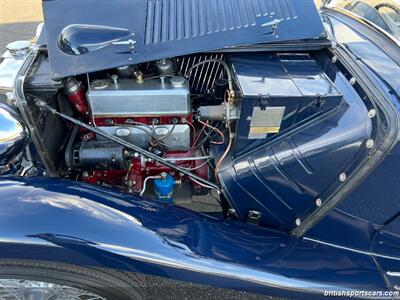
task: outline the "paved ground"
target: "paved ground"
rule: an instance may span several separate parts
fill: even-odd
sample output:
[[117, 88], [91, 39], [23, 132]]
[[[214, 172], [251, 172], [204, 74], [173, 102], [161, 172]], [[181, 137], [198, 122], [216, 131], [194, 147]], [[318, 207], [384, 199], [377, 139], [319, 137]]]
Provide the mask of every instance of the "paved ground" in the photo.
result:
[[0, 52], [2, 52], [7, 44], [18, 39], [26, 39], [30, 40], [35, 34], [37, 25], [42, 21], [41, 0], [0, 0]]
[[18, 23], [4, 24], [0, 24], [0, 52], [3, 53], [5, 48], [7, 44], [16, 40], [31, 40], [35, 35], [36, 28], [39, 23], [37, 22], [31, 22], [27, 23]]

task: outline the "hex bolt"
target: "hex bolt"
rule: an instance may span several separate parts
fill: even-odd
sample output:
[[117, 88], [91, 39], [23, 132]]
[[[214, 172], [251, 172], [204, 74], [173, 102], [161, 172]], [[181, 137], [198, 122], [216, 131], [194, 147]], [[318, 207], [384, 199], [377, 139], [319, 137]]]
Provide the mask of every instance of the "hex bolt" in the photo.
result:
[[369, 149], [373, 148], [374, 146], [374, 141], [372, 139], [368, 139], [366, 142], [366, 148]]
[[348, 176], [344, 173], [341, 173], [339, 176], [339, 180], [342, 182], [346, 181], [347, 177]]
[[301, 219], [299, 218], [298, 217], [295, 221], [296, 226], [300, 226], [301, 224]]
[[368, 117], [372, 119], [373, 118], [376, 116], [376, 110], [375, 109], [371, 109], [370, 111], [369, 109], [368, 116]]
[[322, 201], [319, 197], [318, 199], [316, 199], [315, 203], [317, 207], [320, 207], [322, 205]]

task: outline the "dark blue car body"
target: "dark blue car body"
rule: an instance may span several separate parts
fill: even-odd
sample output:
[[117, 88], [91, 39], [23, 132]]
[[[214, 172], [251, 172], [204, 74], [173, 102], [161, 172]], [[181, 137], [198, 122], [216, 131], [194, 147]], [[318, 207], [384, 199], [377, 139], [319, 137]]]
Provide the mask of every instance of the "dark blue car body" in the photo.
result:
[[[337, 175], [324, 170], [302, 182], [297, 182], [304, 190], [299, 198], [295, 198], [297, 191], [288, 189], [286, 196], [292, 200], [265, 208], [265, 227], [194, 212], [171, 205], [150, 201], [138, 196], [124, 194], [118, 191], [67, 180], [44, 177], [27, 178], [6, 176], [0, 180], [0, 258], [43, 260], [137, 272], [220, 287], [239, 289], [263, 294], [290, 297], [322, 296], [325, 290], [348, 291], [395, 291], [400, 289], [400, 180], [397, 171], [400, 166], [400, 146], [396, 140], [399, 132], [400, 68], [400, 51], [397, 45], [367, 23], [345, 13], [326, 9], [320, 13], [333, 42], [333, 49], [342, 65], [336, 68], [327, 67], [324, 71], [332, 76], [335, 85], [340, 86], [348, 103], [340, 113], [308, 130], [306, 136], [321, 135], [313, 144], [308, 144], [307, 138], [297, 140], [298, 144], [304, 145], [304, 156], [319, 163], [323, 160], [343, 165], [350, 176], [343, 184]], [[235, 161], [224, 172], [230, 176], [236, 164], [240, 164], [243, 174], [225, 179], [222, 184], [238, 198], [246, 198], [250, 193], [257, 206], [257, 193], [279, 198], [272, 187], [260, 187], [260, 180], [243, 173], [265, 171], [256, 162], [270, 154], [255, 151]], [[380, 133], [366, 116], [360, 116], [362, 98], [353, 92], [351, 81], [341, 67], [352, 70], [356, 81], [379, 99], [383, 116]], [[52, 67], [55, 77], [104, 69], [110, 66], [105, 58], [109, 53], [94, 51], [91, 55], [102, 63], [93, 64], [92, 58], [83, 62], [69, 63], [73, 56], [58, 60]], [[338, 181], [331, 188], [335, 190], [317, 206], [311, 199], [318, 191], [318, 176]], [[381, 139], [379, 151], [358, 153], [358, 148], [366, 137]], [[49, 21], [55, 21], [54, 9], [60, 1], [44, 1], [45, 14]], [[200, 38], [193, 47], [206, 52], [210, 47]], [[65, 25], [61, 22], [48, 29], [47, 38]], [[359, 130], [351, 144], [346, 138], [346, 132]], [[322, 29], [308, 27], [303, 36], [314, 35]], [[83, 12], [91, 6], [90, 1], [79, 1]], [[173, 50], [165, 44], [162, 55], [173, 55]], [[120, 53], [119, 60], [129, 60], [133, 53]], [[291, 32], [289, 27], [282, 29], [282, 40], [289, 40], [283, 34]], [[280, 181], [282, 174], [272, 174], [270, 180]], [[253, 204], [237, 201], [235, 208]], [[72, 9], [74, 2], [65, 1], [66, 9]], [[350, 125], [356, 119], [360, 126], [355, 128]], [[189, 48], [174, 55], [191, 53]], [[335, 135], [341, 136], [343, 140], [330, 140]], [[116, 7], [109, 13], [118, 15], [119, 11]], [[147, 45], [158, 47], [150, 39]], [[271, 146], [272, 151], [286, 153]], [[118, 20], [122, 27], [126, 19]], [[297, 219], [301, 220], [301, 226], [295, 223]], [[305, 20], [300, 17], [299, 26]], [[49, 52], [56, 51], [49, 46]], [[253, 163], [247, 158], [251, 155]]]

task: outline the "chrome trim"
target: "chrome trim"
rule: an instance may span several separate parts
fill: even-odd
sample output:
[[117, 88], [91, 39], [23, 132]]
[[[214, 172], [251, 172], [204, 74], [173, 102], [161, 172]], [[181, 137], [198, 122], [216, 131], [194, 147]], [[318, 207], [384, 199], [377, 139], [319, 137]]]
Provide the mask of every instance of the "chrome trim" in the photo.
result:
[[317, 243], [324, 245], [330, 246], [334, 248], [345, 250], [370, 256], [380, 257], [383, 258], [395, 260], [399, 260], [400, 262], [400, 257], [391, 256], [387, 255], [383, 255], [378, 253], [372, 252], [351, 248], [344, 246], [339, 245], [327, 242], [316, 239], [306, 237], [302, 237], [303, 240]]
[[350, 11], [343, 8], [337, 7], [325, 6], [324, 9], [327, 10], [335, 11], [342, 14], [347, 15], [348, 15], [352, 18], [357, 21], [360, 20], [364, 22], [369, 26], [386, 37], [393, 42], [399, 47], [400, 47], [400, 41], [394, 36], [380, 27], [376, 25], [370, 21]]
[[0, 59], [0, 93], [5, 93], [13, 91], [13, 84], [18, 73], [24, 64], [25, 58], [17, 58], [13, 57], [9, 51], [7, 50]]

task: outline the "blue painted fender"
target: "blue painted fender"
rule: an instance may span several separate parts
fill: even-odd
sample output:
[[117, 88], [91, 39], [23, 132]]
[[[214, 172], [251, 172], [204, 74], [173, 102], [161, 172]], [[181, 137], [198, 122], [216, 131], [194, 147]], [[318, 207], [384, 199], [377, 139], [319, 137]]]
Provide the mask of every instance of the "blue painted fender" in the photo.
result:
[[327, 289], [339, 289], [386, 290], [385, 284], [370, 255], [346, 250], [295, 238], [283, 233], [233, 221], [217, 219], [166, 204], [148, 201], [138, 196], [125, 195], [115, 191], [65, 180], [44, 178], [1, 178], [0, 186], [0, 258], [14, 258], [52, 261], [125, 270], [224, 287], [234, 288], [269, 294], [299, 295], [305, 293], [320, 293]]

